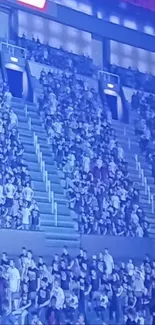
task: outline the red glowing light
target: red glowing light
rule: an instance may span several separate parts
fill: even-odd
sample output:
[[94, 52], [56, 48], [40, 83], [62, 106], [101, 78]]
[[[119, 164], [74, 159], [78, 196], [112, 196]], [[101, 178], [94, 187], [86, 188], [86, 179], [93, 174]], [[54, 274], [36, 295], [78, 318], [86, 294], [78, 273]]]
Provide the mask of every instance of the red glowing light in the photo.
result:
[[34, 7], [41, 10], [45, 8], [46, 2], [46, 0], [16, 0], [21, 4], [27, 5], [33, 7]]

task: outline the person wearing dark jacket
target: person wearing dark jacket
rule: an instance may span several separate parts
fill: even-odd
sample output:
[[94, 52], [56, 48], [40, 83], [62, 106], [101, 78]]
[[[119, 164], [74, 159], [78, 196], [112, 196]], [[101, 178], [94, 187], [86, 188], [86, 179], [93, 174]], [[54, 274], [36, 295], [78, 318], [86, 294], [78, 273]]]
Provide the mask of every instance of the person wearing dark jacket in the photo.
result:
[[52, 296], [50, 303], [50, 305], [47, 310], [46, 316], [47, 324], [50, 325], [60, 325], [60, 312], [57, 308], [56, 310], [56, 297], [54, 296]]

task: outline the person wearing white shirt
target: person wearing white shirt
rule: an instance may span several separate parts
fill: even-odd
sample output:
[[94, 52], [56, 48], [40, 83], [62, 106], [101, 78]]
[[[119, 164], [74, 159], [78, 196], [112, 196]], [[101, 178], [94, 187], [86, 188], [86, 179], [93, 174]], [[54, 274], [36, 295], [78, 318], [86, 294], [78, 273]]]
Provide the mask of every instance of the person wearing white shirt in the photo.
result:
[[118, 159], [119, 161], [123, 161], [124, 159], [124, 151], [122, 147], [120, 146], [117, 147], [118, 155]]
[[50, 111], [50, 115], [54, 115], [56, 112], [56, 106], [53, 102], [53, 104], [50, 104], [50, 109], [49, 107]]
[[16, 190], [14, 185], [12, 183], [11, 179], [9, 179], [7, 184], [5, 186], [6, 200], [6, 204], [7, 208], [11, 208], [13, 205], [13, 201]]
[[107, 120], [110, 125], [112, 122], [112, 114], [110, 109], [108, 109], [106, 115], [107, 113]]
[[70, 307], [74, 309], [75, 310], [77, 310], [79, 303], [78, 297], [77, 296], [74, 291], [73, 289], [71, 296], [70, 297]]
[[140, 224], [137, 225], [136, 233], [137, 237], [141, 237], [141, 239], [144, 235], [144, 232]]
[[10, 122], [11, 126], [15, 126], [13, 125], [18, 126], [18, 118], [16, 114], [15, 114], [13, 110], [12, 109], [9, 115], [10, 115]]
[[59, 310], [63, 309], [65, 298], [64, 292], [62, 288], [60, 286], [58, 281], [56, 280], [54, 283], [53, 289], [51, 295], [51, 297], [54, 296], [56, 297], [56, 308]]
[[120, 208], [120, 200], [118, 195], [114, 194], [111, 199], [113, 207], [117, 210], [121, 209]]
[[25, 188], [23, 190], [23, 196], [24, 200], [30, 203], [31, 203], [32, 199], [34, 195], [34, 193], [29, 184], [27, 183]]
[[104, 290], [101, 294], [100, 299], [100, 306], [104, 308], [105, 310], [107, 308], [108, 304], [108, 297], [105, 293]]
[[139, 223], [139, 218], [137, 214], [135, 214], [137, 213], [133, 211], [131, 214], [131, 220], [134, 225], [138, 225]]
[[11, 293], [10, 300], [11, 298], [10, 304], [12, 307], [12, 302], [14, 303], [15, 309], [17, 309], [19, 298], [20, 281], [20, 275], [19, 271], [15, 266], [15, 262], [12, 260], [10, 260], [10, 266], [8, 270], [9, 285], [10, 295]]
[[8, 103], [6, 104], [11, 105], [12, 101], [12, 95], [10, 91], [9, 92], [9, 88], [8, 88], [4, 95], [4, 99], [5, 103]]
[[131, 278], [134, 274], [134, 265], [132, 259], [129, 259], [129, 261], [127, 265], [127, 270], [130, 277], [131, 275]]
[[114, 265], [114, 261], [112, 256], [109, 254], [108, 249], [105, 249], [103, 257], [103, 259], [106, 265], [106, 271], [108, 275], [111, 275], [113, 270]]
[[75, 155], [72, 153], [71, 152], [68, 156], [68, 160], [72, 168], [73, 166], [74, 168], [75, 162]]
[[141, 295], [144, 291], [145, 287], [144, 284], [144, 280], [141, 275], [140, 272], [137, 272], [135, 278], [133, 286], [133, 288], [135, 291], [135, 293], [137, 297], [141, 296]]
[[123, 186], [122, 186], [119, 191], [119, 195], [121, 199], [121, 201], [125, 202], [127, 197], [128, 192], [125, 190]]
[[100, 136], [101, 130], [101, 125], [99, 124], [97, 124], [95, 128], [96, 132], [97, 135]]
[[87, 156], [83, 156], [83, 168], [84, 172], [88, 173], [90, 170], [90, 158]]
[[57, 120], [54, 124], [55, 132], [59, 134], [61, 134], [62, 130], [62, 123], [58, 121]]
[[1, 118], [0, 121], [0, 133], [2, 133], [3, 135], [4, 131], [3, 120]]
[[117, 167], [114, 161], [112, 160], [109, 164], [109, 171], [110, 171], [114, 174], [115, 174]]
[[112, 151], [116, 146], [116, 140], [114, 139], [110, 139], [109, 145], [109, 149]]
[[28, 208], [28, 203], [26, 202], [23, 207], [22, 210], [22, 219], [23, 229], [27, 230], [29, 229], [30, 221], [30, 216], [31, 214], [29, 206]]
[[101, 158], [102, 157], [99, 157], [96, 162], [97, 167], [98, 167], [100, 170], [103, 165], [103, 162]]
[[145, 324], [145, 320], [142, 314], [142, 312], [137, 312], [137, 315], [135, 319], [136, 323], [140, 325], [144, 325]]
[[4, 199], [4, 192], [3, 187], [4, 186], [0, 185], [0, 203], [1, 205]]

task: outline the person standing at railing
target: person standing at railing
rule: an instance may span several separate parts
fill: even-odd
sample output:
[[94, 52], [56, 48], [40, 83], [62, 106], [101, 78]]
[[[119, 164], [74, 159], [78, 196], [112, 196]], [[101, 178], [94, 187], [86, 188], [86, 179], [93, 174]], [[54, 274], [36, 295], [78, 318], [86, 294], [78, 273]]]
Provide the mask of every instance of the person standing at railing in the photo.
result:
[[12, 102], [12, 95], [9, 89], [9, 87], [7, 87], [5, 92], [4, 95], [4, 102], [9, 105], [11, 106]]

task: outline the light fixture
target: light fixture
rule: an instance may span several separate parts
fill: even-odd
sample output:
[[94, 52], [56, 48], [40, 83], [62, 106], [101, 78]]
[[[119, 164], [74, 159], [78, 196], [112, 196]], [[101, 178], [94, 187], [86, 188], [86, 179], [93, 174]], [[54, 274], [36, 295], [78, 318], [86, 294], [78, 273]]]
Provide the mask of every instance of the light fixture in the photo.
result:
[[114, 87], [114, 85], [110, 83], [107, 84], [108, 88], [113, 89]]
[[14, 57], [10, 57], [10, 60], [15, 63], [19, 62], [18, 61], [18, 58]]

